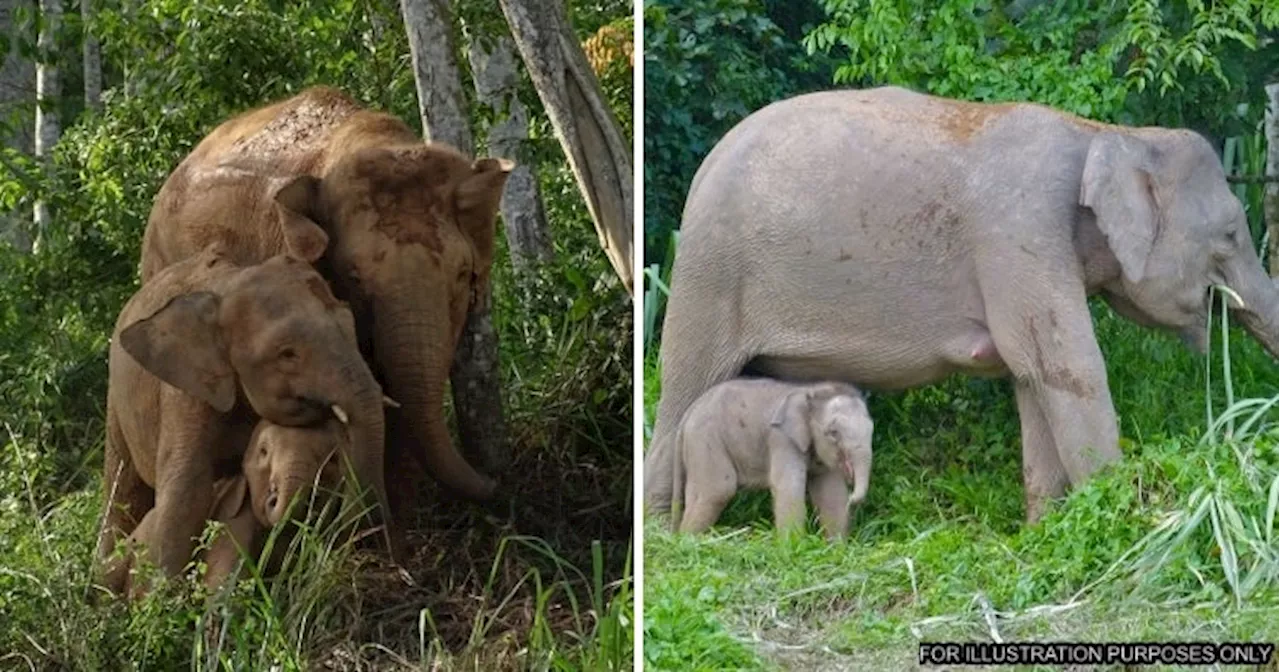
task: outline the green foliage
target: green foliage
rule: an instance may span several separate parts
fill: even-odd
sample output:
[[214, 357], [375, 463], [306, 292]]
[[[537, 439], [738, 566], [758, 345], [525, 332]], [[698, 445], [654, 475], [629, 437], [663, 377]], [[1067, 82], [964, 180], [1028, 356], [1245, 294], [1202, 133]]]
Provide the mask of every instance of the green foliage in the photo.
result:
[[810, 53], [837, 51], [847, 55], [835, 73], [835, 81], [865, 87], [890, 83], [943, 96], [977, 100], [1032, 100], [1083, 115], [1111, 119], [1124, 101], [1125, 82], [1112, 77], [1118, 46], [1111, 41], [1100, 41], [1097, 25], [1106, 23], [1115, 10], [1103, 4], [1079, 2], [1043, 4], [1016, 23], [992, 2], [959, 0], [925, 11], [913, 0], [870, 2], [834, 0], [823, 3], [830, 19], [807, 35], [804, 42]]
[[[1261, 45], [1275, 45], [1262, 0], [1203, 3], [1196, 0], [1167, 3], [1144, 0], [1128, 3], [1063, 2], [1008, 3], [990, 0], [954, 0], [924, 5], [914, 0], [824, 0], [828, 20], [804, 37], [809, 53], [828, 53], [844, 61], [835, 71], [835, 81], [864, 87], [893, 84], [955, 98], [990, 101], [1032, 100], [1092, 118], [1136, 125], [1190, 126], [1220, 137], [1248, 130], [1261, 117], [1261, 86], [1274, 78], [1277, 61], [1274, 46], [1258, 52]], [[1252, 105], [1243, 115], [1236, 109], [1241, 104]]]

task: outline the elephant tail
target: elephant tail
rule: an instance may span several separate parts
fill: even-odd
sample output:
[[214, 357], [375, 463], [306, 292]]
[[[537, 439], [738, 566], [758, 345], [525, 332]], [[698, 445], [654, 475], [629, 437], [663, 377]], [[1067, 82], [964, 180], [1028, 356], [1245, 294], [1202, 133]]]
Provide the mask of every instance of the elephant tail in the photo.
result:
[[671, 455], [672, 463], [672, 487], [670, 511], [670, 524], [672, 532], [678, 532], [683, 515], [685, 484], [685, 468], [683, 456], [683, 442], [684, 424], [680, 423], [677, 428], [674, 438], [673, 454]]

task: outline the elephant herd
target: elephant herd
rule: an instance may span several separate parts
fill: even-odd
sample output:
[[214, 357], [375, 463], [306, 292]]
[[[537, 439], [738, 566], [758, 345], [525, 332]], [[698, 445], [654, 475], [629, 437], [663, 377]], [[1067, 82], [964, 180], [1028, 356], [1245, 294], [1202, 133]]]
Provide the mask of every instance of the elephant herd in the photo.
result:
[[[783, 381], [843, 381], [868, 390], [898, 390], [932, 383], [954, 374], [1012, 377], [1021, 426], [1022, 472], [1027, 521], [1038, 521], [1048, 501], [1120, 458], [1117, 419], [1086, 298], [1097, 294], [1125, 319], [1173, 332], [1203, 351], [1213, 287], [1223, 288], [1233, 316], [1274, 359], [1278, 353], [1277, 288], [1257, 257], [1241, 203], [1232, 194], [1215, 150], [1202, 136], [1187, 130], [1106, 125], [1037, 104], [964, 102], [885, 87], [813, 93], [773, 103], [748, 116], [720, 139], [695, 174], [685, 203], [661, 343], [662, 393], [644, 470], [645, 506], [657, 515], [686, 500], [682, 527], [699, 530], [713, 520], [740, 474], [744, 457], [719, 450], [725, 427], [708, 429], [706, 404], [728, 399], [720, 386], [745, 374]], [[749, 482], [774, 489], [778, 523], [794, 520], [796, 503], [803, 507], [803, 473], [768, 471], [773, 462], [756, 462]], [[748, 416], [739, 430], [767, 431], [768, 405], [757, 409], [759, 392], [739, 389], [729, 408]], [[757, 440], [756, 458], [794, 462], [799, 457]], [[818, 488], [814, 500], [825, 525], [841, 516]], [[690, 459], [689, 434], [705, 440]]]
[[105, 519], [99, 544], [100, 582], [116, 593], [140, 594], [131, 569], [143, 557], [170, 577], [190, 563], [207, 520], [225, 521], [224, 531], [205, 552], [209, 583], [223, 580], [243, 551], [258, 553], [266, 531], [283, 520], [295, 496], [317, 483], [332, 489], [348, 472], [375, 501], [393, 558], [403, 554], [401, 532], [394, 523], [412, 503], [413, 491], [402, 467], [415, 462], [457, 494], [476, 501], [492, 496], [495, 482], [472, 467], [452, 443], [445, 422], [443, 396], [455, 349], [473, 301], [488, 291], [497, 207], [512, 163], [502, 159], [469, 160], [450, 147], [424, 142], [394, 116], [363, 109], [339, 91], [315, 87], [288, 99], [232, 118], [213, 130], [172, 172], [156, 197], [143, 239], [140, 288], [120, 313], [110, 346], [105, 469]]

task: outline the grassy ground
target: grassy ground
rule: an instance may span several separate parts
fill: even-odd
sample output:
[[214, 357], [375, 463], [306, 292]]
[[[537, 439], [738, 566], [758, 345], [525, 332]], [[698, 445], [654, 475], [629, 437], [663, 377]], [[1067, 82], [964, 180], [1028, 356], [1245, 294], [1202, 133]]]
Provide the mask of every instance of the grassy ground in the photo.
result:
[[[1206, 388], [1206, 359], [1192, 354], [1170, 338], [1132, 326], [1095, 306], [1095, 316], [1120, 420], [1125, 460], [1056, 504], [1038, 527], [1023, 527], [1017, 419], [1008, 382], [958, 379], [908, 393], [872, 397], [876, 458], [868, 502], [854, 514], [848, 542], [829, 545], [816, 532], [788, 543], [772, 534], [767, 493], [739, 495], [713, 531], [700, 539], [671, 535], [660, 522], [648, 521], [645, 532], [645, 658], [648, 669], [901, 669], [915, 666], [917, 642], [964, 640], [1217, 640], [1277, 642], [1277, 500], [1276, 365], [1241, 333], [1231, 333], [1231, 390], [1223, 382], [1220, 351], [1214, 352]], [[1234, 437], [1203, 441], [1209, 417], [1222, 417], [1227, 398], [1266, 398], [1258, 426], [1236, 424]], [[645, 362], [647, 427], [659, 394], [656, 357]]]

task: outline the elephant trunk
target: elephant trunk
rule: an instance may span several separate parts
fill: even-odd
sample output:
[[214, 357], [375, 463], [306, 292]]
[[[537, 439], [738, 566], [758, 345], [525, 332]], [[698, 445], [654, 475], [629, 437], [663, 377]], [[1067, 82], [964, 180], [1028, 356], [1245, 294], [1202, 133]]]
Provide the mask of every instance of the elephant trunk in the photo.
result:
[[455, 336], [451, 327], [447, 302], [421, 297], [422, 287], [394, 294], [400, 299], [376, 302], [375, 306], [374, 351], [389, 387], [387, 393], [398, 402], [413, 444], [413, 453], [430, 474], [445, 486], [474, 501], [487, 500], [496, 488], [493, 480], [477, 472], [455, 448], [444, 420], [444, 392], [452, 361], [452, 353]]
[[1241, 308], [1232, 297], [1223, 297], [1235, 309], [1233, 314], [1249, 334], [1266, 349], [1273, 359], [1280, 358], [1280, 320], [1278, 320], [1278, 305], [1280, 298], [1277, 280], [1270, 278], [1263, 272], [1260, 264], [1254, 264], [1248, 272], [1237, 274], [1237, 278], [1232, 278], [1232, 289], [1238, 293], [1244, 304]]
[[[363, 360], [357, 355], [337, 372], [339, 379], [330, 389], [342, 390], [337, 395], [330, 395], [333, 413], [344, 426], [350, 439], [348, 452], [344, 454], [341, 466], [344, 471], [349, 467], [359, 486], [376, 499], [389, 542], [394, 538], [394, 528], [391, 511], [388, 505], [384, 472], [385, 424], [382, 389]], [[348, 343], [344, 348], [351, 349]]]
[[861, 504], [865, 499], [868, 487], [872, 462], [872, 451], [868, 449], [859, 449], [853, 453], [851, 460], [854, 480], [850, 503], [855, 504]]

